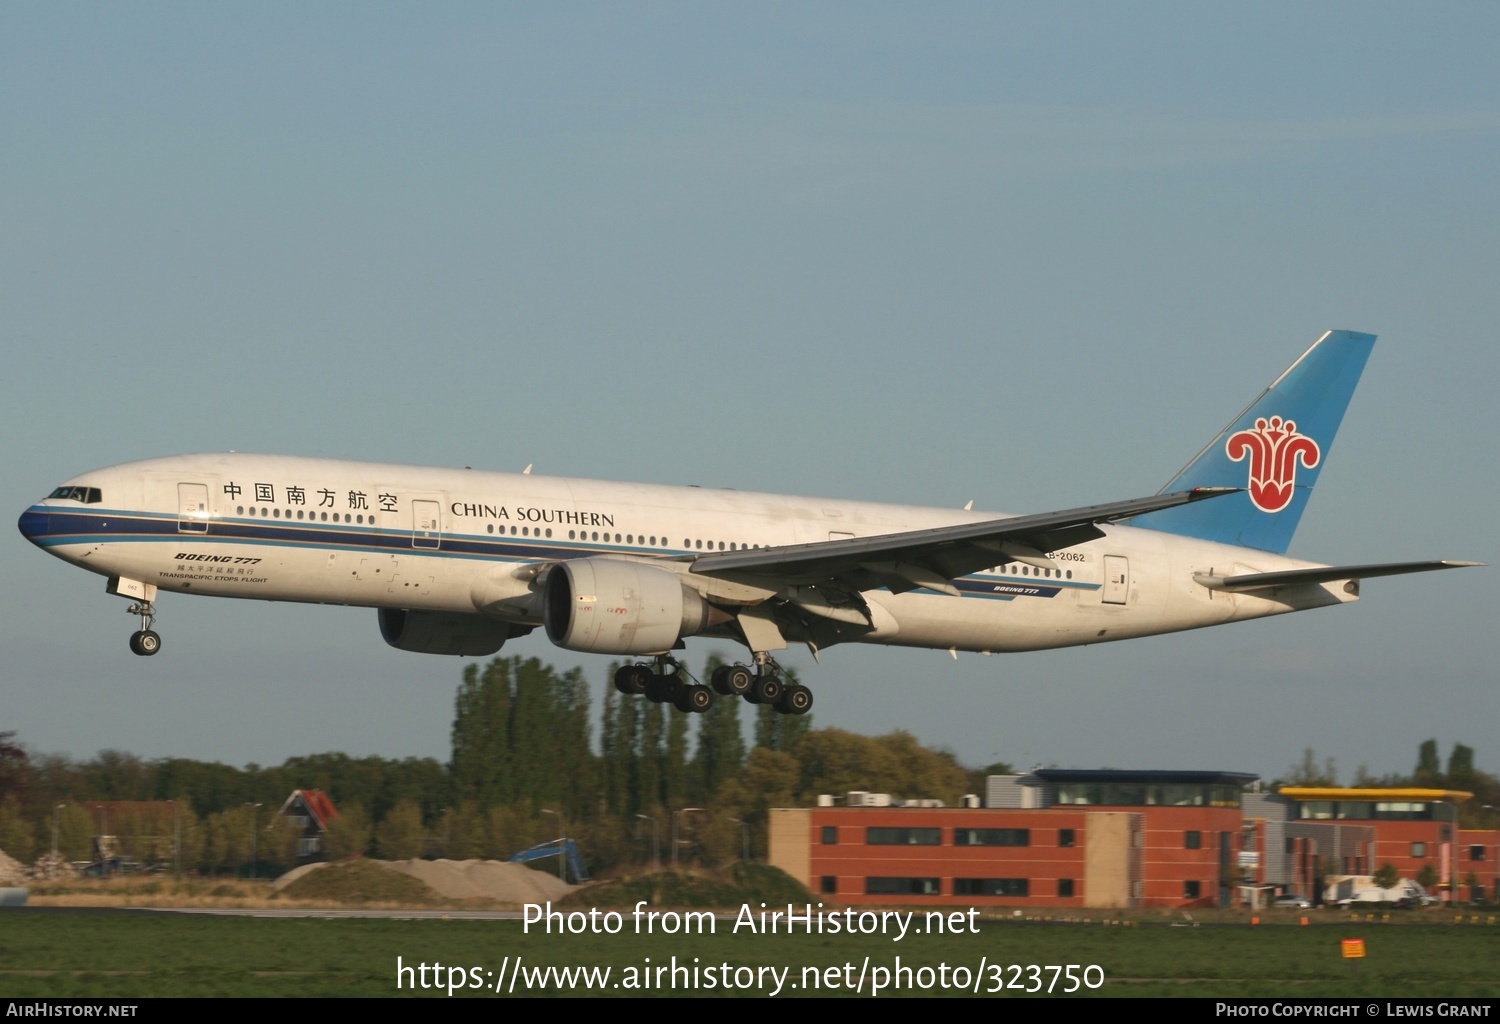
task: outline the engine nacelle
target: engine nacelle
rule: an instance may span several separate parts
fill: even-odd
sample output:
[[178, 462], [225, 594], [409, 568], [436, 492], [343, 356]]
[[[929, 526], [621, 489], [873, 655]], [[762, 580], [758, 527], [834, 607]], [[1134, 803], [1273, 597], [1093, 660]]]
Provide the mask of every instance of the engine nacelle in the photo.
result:
[[685, 587], [676, 573], [634, 561], [605, 558], [568, 560], [550, 567], [544, 586], [544, 621], [549, 639], [557, 646], [576, 651], [607, 654], [640, 655], [661, 653], [671, 650], [681, 638], [695, 634], [723, 616], [693, 591]]
[[386, 643], [400, 650], [418, 653], [470, 656], [487, 656], [499, 651], [506, 639], [529, 632], [529, 627], [518, 627], [510, 623], [483, 615], [385, 608], [378, 609], [380, 631]]

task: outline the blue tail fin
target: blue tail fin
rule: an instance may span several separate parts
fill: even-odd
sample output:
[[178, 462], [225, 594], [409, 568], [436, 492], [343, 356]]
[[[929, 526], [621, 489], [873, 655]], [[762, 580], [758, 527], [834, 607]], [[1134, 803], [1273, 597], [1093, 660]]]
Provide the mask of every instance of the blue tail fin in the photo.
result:
[[1280, 553], [1285, 552], [1332, 445], [1336, 433], [1375, 340], [1374, 335], [1345, 331], [1328, 331], [1194, 458], [1163, 490], [1232, 486], [1244, 489], [1242, 493], [1147, 514], [1133, 520], [1132, 525], [1219, 542]]

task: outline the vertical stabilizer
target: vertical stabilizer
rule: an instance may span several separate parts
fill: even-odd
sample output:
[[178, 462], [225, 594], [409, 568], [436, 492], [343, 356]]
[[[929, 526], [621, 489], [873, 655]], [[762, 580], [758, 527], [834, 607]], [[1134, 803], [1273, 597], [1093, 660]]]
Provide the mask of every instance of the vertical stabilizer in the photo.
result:
[[1132, 525], [1197, 538], [1280, 553], [1286, 551], [1321, 470], [1375, 340], [1374, 335], [1338, 330], [1326, 333], [1266, 389], [1165, 486], [1164, 491], [1226, 486], [1244, 489], [1242, 493], [1147, 514], [1132, 520]]

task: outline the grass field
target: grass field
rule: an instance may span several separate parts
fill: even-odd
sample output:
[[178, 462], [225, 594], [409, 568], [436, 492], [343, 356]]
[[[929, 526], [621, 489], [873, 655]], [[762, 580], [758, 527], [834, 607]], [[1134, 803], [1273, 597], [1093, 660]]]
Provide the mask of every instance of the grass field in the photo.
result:
[[[1012, 971], [1007, 965], [1097, 964], [1104, 983], [1079, 995], [1446, 997], [1500, 997], [1500, 925], [1471, 924], [1391, 925], [1377, 922], [1184, 927], [980, 921], [978, 935], [909, 934], [899, 942], [877, 935], [731, 934], [732, 921], [719, 919], [715, 935], [636, 935], [627, 912], [620, 935], [544, 935], [512, 921], [234, 918], [149, 912], [29, 909], [0, 911], [0, 996], [260, 996], [293, 995], [448, 997], [446, 987], [420, 987], [437, 979], [414, 971], [398, 991], [397, 958], [408, 968], [442, 963], [441, 981], [461, 978], [466, 987], [453, 996], [473, 996], [472, 981], [509, 988], [518, 956], [524, 970], [581, 967], [610, 968], [599, 995], [671, 995], [668, 972], [657, 982], [641, 970], [672, 965], [699, 971], [696, 987], [682, 992], [691, 975], [677, 974], [679, 994], [769, 996], [781, 976], [780, 997], [811, 995], [803, 968], [817, 969], [821, 995], [853, 996], [847, 987], [864, 969], [866, 999], [879, 969], [911, 968], [900, 991], [887, 988], [882, 997], [961, 993], [936, 984], [939, 964], [947, 964], [947, 978], [996, 997], [1023, 995], [1010, 985], [1046, 987], [1053, 972]], [[1340, 954], [1340, 938], [1363, 937], [1368, 949], [1355, 978]], [[557, 986], [541, 988], [516, 979], [514, 994], [590, 994], [582, 985]], [[1058, 975], [1055, 990], [1069, 984]]]

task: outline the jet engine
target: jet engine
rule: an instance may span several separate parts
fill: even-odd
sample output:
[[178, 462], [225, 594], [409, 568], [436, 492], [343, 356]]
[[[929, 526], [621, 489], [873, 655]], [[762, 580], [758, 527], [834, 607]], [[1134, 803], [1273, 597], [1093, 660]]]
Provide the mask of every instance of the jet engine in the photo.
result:
[[529, 632], [529, 627], [518, 627], [510, 623], [483, 615], [385, 608], [378, 609], [380, 631], [386, 643], [400, 650], [418, 653], [470, 656], [487, 656], [499, 651], [506, 639]]
[[704, 601], [698, 593], [684, 586], [675, 572], [632, 561], [606, 558], [586, 558], [566, 561], [552, 566], [546, 577], [543, 597], [545, 626], [549, 639], [557, 646], [580, 652], [628, 655], [656, 654], [671, 650], [682, 639], [730, 617]]

